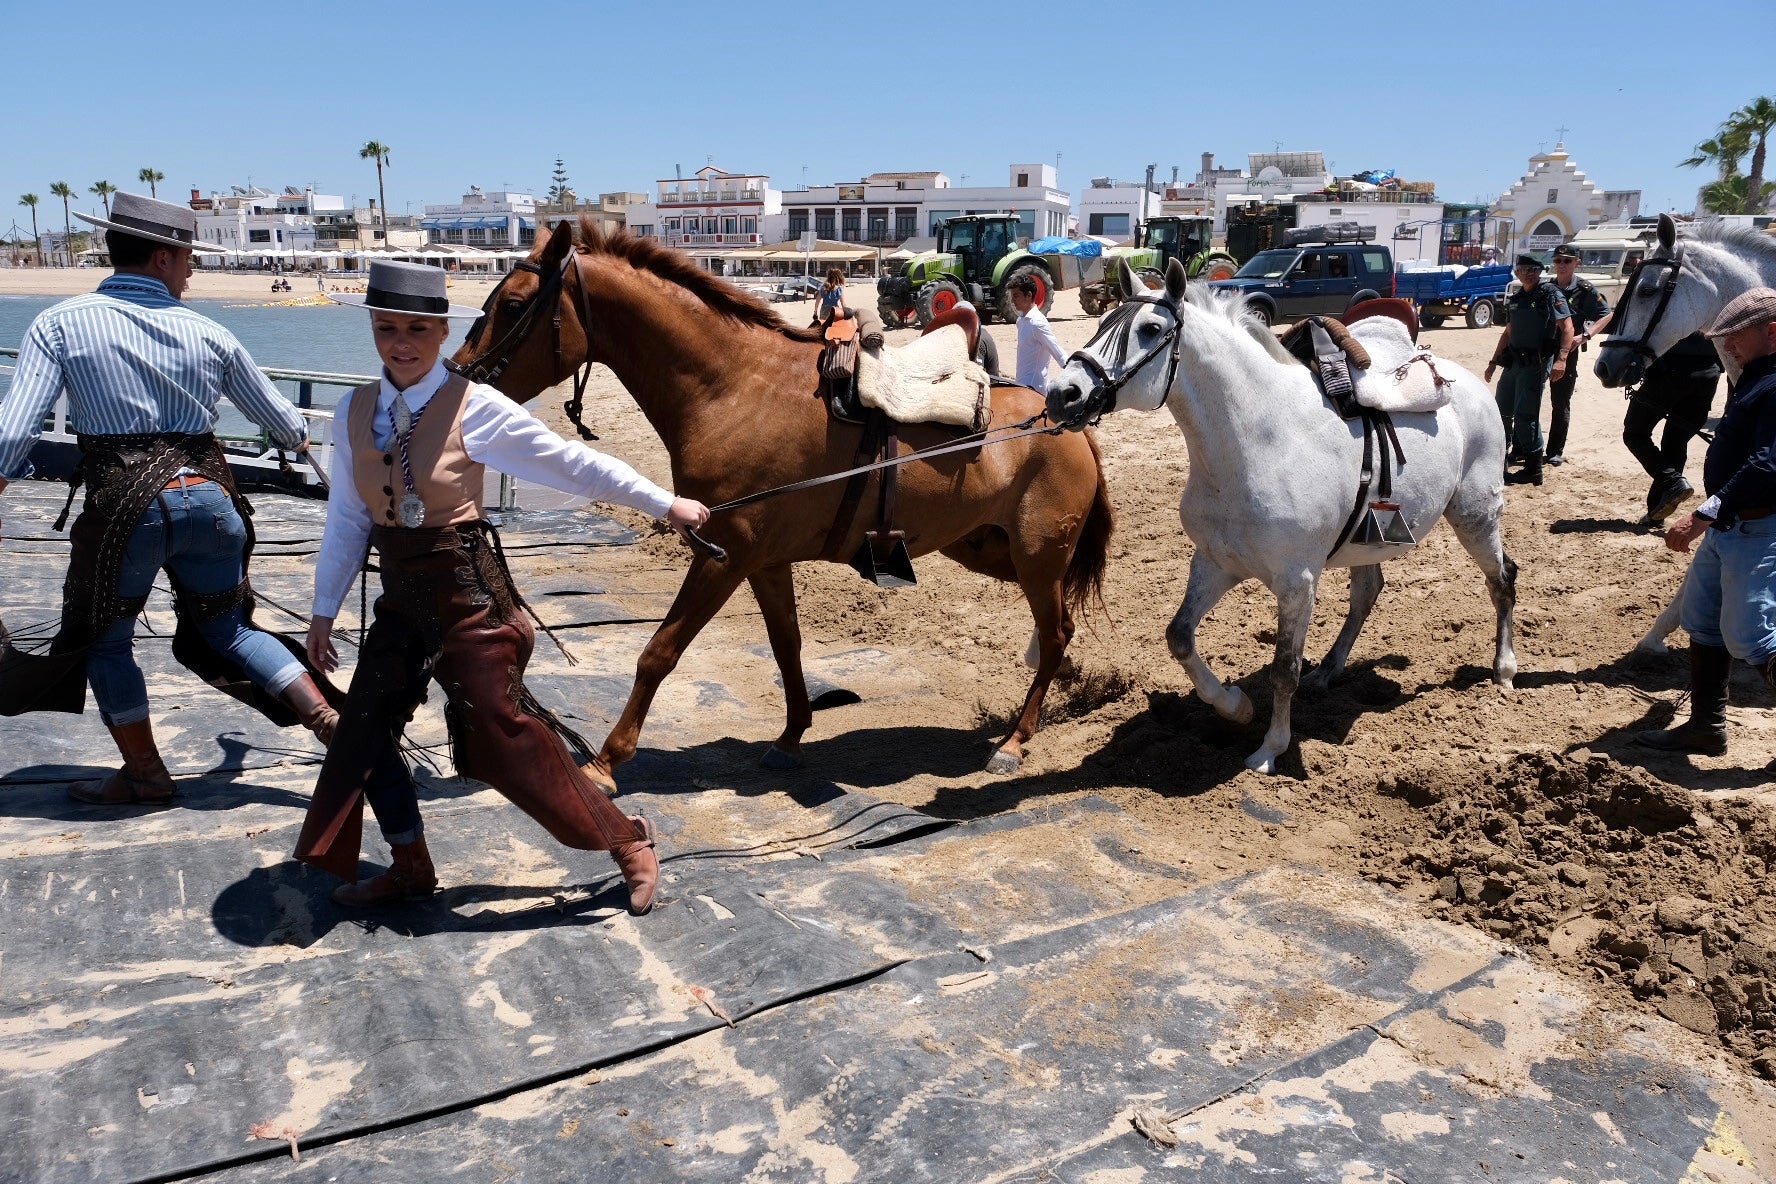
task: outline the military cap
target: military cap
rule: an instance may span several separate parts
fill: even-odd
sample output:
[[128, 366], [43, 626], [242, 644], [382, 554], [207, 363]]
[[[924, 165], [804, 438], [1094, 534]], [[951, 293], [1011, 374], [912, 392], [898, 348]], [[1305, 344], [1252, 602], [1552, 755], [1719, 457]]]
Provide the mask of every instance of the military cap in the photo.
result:
[[1545, 264], [1541, 258], [1533, 253], [1523, 252], [1516, 255], [1515, 266], [1527, 266], [1545, 270]]
[[1776, 321], [1776, 289], [1769, 287], [1756, 287], [1746, 291], [1728, 303], [1705, 333], [1708, 338], [1725, 337], [1747, 328]]
[[1581, 258], [1581, 251], [1573, 243], [1564, 243], [1554, 249], [1552, 255], [1555, 260], [1566, 259], [1577, 260]]

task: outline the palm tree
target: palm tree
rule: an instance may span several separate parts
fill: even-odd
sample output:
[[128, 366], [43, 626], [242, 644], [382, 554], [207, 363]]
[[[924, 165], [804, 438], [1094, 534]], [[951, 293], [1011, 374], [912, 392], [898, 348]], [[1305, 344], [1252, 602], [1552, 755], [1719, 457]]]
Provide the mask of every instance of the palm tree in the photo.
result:
[[1776, 190], [1776, 182], [1763, 182], [1757, 199], [1752, 198], [1751, 178], [1743, 174], [1734, 175], [1705, 185], [1699, 195], [1704, 212], [1720, 214], [1736, 214], [1761, 210]]
[[1757, 98], [1730, 117], [1726, 126], [1749, 143], [1751, 154], [1751, 162], [1747, 177], [1746, 203], [1741, 212], [1748, 214], [1762, 213], [1764, 206], [1764, 175], [1768, 137], [1776, 127], [1776, 101], [1766, 96]]
[[1739, 174], [1739, 162], [1750, 148], [1750, 137], [1729, 123], [1721, 126], [1715, 137], [1698, 143], [1691, 156], [1679, 162], [1679, 166], [1693, 168], [1712, 163], [1717, 167], [1717, 180], [1724, 180]]
[[63, 181], [57, 181], [50, 186], [50, 194], [62, 198], [64, 205], [65, 236], [64, 241], [66, 249], [72, 254], [72, 242], [71, 217], [69, 203], [76, 193], [72, 186], [68, 183]]
[[33, 234], [36, 266], [42, 266], [42, 260], [41, 243], [37, 220], [37, 206], [40, 200], [39, 195], [32, 193], [28, 193], [20, 196], [19, 204], [30, 208], [33, 225]]
[[94, 183], [89, 192], [101, 197], [105, 210], [106, 217], [110, 218], [109, 196], [117, 191], [118, 187], [104, 179]]
[[165, 178], [165, 174], [147, 166], [138, 171], [138, 180], [149, 184], [151, 191], [151, 197], [157, 198], [157, 182]]
[[383, 235], [382, 234], [384, 248], [389, 247], [386, 196], [383, 185], [383, 168], [389, 165], [390, 147], [372, 139], [360, 149], [360, 159], [374, 159], [378, 174], [379, 198]]

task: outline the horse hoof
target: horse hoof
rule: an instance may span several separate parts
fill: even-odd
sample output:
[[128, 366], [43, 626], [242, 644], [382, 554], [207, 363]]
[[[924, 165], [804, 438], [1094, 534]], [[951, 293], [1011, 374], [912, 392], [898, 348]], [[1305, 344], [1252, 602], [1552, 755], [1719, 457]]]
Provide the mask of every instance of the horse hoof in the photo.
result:
[[772, 771], [785, 771], [800, 768], [804, 762], [800, 754], [787, 751], [773, 743], [767, 749], [760, 762], [762, 768]]
[[1273, 754], [1263, 748], [1249, 756], [1244, 763], [1247, 769], [1265, 776], [1277, 774], [1276, 763], [1279, 754]]
[[1230, 688], [1234, 698], [1232, 708], [1226, 711], [1218, 704], [1212, 705], [1217, 713], [1224, 719], [1241, 726], [1250, 724], [1255, 716], [1255, 709], [1252, 701], [1246, 693], [1237, 687]]
[[998, 750], [992, 755], [985, 769], [991, 773], [1001, 775], [1009, 775], [1017, 772], [1021, 765], [1021, 758], [1003, 750]]
[[614, 780], [602, 772], [593, 764], [581, 765], [581, 772], [608, 798], [614, 798], [618, 796], [619, 790]]
[[1300, 690], [1304, 692], [1318, 694], [1324, 693], [1330, 690], [1333, 679], [1332, 671], [1327, 667], [1322, 666], [1314, 669], [1301, 680]]

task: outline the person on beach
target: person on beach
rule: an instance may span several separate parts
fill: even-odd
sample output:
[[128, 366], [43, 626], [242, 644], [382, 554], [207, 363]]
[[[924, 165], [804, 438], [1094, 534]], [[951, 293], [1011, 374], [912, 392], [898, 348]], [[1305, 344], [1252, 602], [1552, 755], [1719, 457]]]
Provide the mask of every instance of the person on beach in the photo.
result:
[[1017, 312], [1018, 342], [1016, 360], [1016, 383], [1039, 393], [1046, 393], [1050, 361], [1065, 366], [1067, 358], [1037, 301], [1039, 291], [1035, 280], [1026, 274], [1012, 279], [1009, 288], [1012, 302]]
[[[614, 458], [561, 438], [500, 392], [447, 371], [440, 357], [451, 319], [479, 317], [480, 311], [450, 305], [441, 268], [373, 261], [365, 295], [330, 298], [369, 310], [373, 338], [384, 365], [381, 381], [350, 391], [337, 406], [332, 482], [317, 574], [307, 653], [326, 672], [339, 666], [332, 638], [336, 615], [371, 545], [379, 552], [382, 589], [298, 843], [296, 857], [351, 881], [333, 892], [334, 901], [353, 908], [385, 906], [429, 895], [439, 882], [426, 845], [415, 784], [399, 752], [400, 733], [434, 680], [443, 685], [457, 771], [495, 787], [570, 848], [611, 851], [629, 889], [629, 910], [639, 916], [651, 908], [658, 875], [652, 828], [642, 817], [626, 817], [580, 769], [593, 758], [585, 743], [530, 694], [522, 678], [536, 638], [482, 502], [485, 466], [569, 493], [641, 509], [682, 530], [703, 525], [709, 513], [698, 501], [674, 497]], [[362, 808], [366, 799], [391, 850], [390, 870], [357, 884]]]
[[294, 643], [255, 628], [247, 570], [253, 541], [248, 510], [214, 434], [220, 397], [265, 429], [276, 447], [298, 451], [308, 447], [303, 417], [271, 386], [233, 334], [179, 302], [192, 273], [196, 218], [190, 209], [133, 194], [118, 193], [109, 218], [75, 215], [105, 229], [115, 272], [92, 293], [61, 302], [35, 317], [24, 338], [12, 387], [0, 408], [0, 489], [29, 470], [28, 456], [55, 401], [64, 392], [83, 458], [73, 485], [86, 484], [85, 506], [74, 523], [59, 633], [50, 648], [56, 671], [13, 652], [0, 668], [0, 715], [32, 710], [82, 711], [87, 680], [123, 759], [123, 768], [102, 780], [70, 787], [80, 801], [107, 805], [166, 802], [177, 789], [156, 747], [144, 675], [131, 654], [134, 626], [161, 569], [170, 574], [178, 623], [172, 653], [186, 667], [285, 726], [300, 722], [326, 743], [338, 719]]
[[1572, 315], [1558, 288], [1543, 279], [1543, 262], [1531, 253], [1518, 254], [1514, 274], [1521, 288], [1508, 299], [1508, 320], [1483, 377], [1489, 384], [1500, 367], [1505, 369], [1497, 387], [1496, 400], [1512, 451], [1523, 460], [1521, 470], [1504, 474], [1505, 483], [1539, 485], [1543, 483], [1543, 441], [1539, 420], [1542, 393], [1548, 381], [1559, 381], [1565, 376], [1573, 341]]
[[1748, 661], [1776, 690], [1776, 289], [1757, 286], [1728, 302], [1706, 333], [1741, 372], [1705, 457], [1703, 475], [1707, 499], [1666, 531], [1665, 544], [1681, 554], [1701, 539], [1684, 582], [1681, 623], [1690, 637], [1690, 717], [1684, 724], [1661, 731], [1643, 732], [1636, 738], [1642, 745], [1666, 751], [1723, 755], [1727, 750], [1726, 708], [1732, 659]]
[[823, 327], [836, 318], [845, 318], [852, 315], [844, 300], [844, 273], [839, 267], [830, 268], [818, 296], [814, 322], [817, 327]]
[[[1590, 281], [1576, 274], [1581, 255], [1578, 248], [1570, 244], [1562, 244], [1553, 251], [1554, 286], [1559, 290], [1571, 313], [1575, 336], [1575, 348], [1583, 348], [1588, 341], [1604, 332], [1613, 316], [1613, 312], [1607, 300]], [[1545, 464], [1558, 467], [1565, 463], [1564, 451], [1570, 428], [1571, 404], [1579, 369], [1568, 360], [1563, 376], [1550, 382], [1551, 423], [1546, 445]]]

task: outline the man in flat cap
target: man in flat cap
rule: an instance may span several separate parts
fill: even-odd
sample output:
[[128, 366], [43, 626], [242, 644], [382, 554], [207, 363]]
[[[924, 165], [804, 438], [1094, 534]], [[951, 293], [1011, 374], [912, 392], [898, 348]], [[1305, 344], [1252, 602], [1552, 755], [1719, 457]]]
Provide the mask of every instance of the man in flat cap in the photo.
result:
[[1684, 585], [1681, 622], [1691, 639], [1691, 713], [1688, 722], [1668, 730], [1640, 734], [1639, 743], [1663, 750], [1721, 755], [1727, 751], [1726, 708], [1732, 658], [1748, 661], [1776, 689], [1776, 289], [1758, 286], [1731, 300], [1705, 333], [1742, 372], [1705, 457], [1703, 475], [1707, 500], [1667, 530], [1665, 544], [1681, 554], [1701, 539]]
[[35, 710], [83, 711], [86, 679], [123, 758], [122, 769], [103, 780], [71, 787], [72, 796], [93, 804], [164, 803], [176, 788], [155, 744], [145, 679], [131, 652], [134, 624], [161, 569], [170, 575], [178, 621], [173, 656], [214, 686], [249, 703], [284, 727], [300, 722], [327, 743], [339, 719], [294, 643], [253, 627], [253, 597], [245, 575], [253, 535], [225, 455], [213, 433], [221, 396], [264, 429], [280, 449], [307, 447], [303, 417], [270, 384], [232, 333], [181, 303], [199, 242], [191, 209], [134, 194], [118, 193], [107, 218], [75, 215], [104, 229], [115, 272], [94, 292], [59, 303], [36, 316], [23, 339], [12, 386], [0, 406], [0, 487], [30, 471], [29, 453], [58, 397], [67, 392], [69, 422], [78, 435], [86, 504], [72, 527], [70, 564], [63, 592], [61, 628], [43, 665], [54, 665], [54, 677], [0, 642], [0, 716]]
[[1543, 484], [1543, 441], [1539, 420], [1542, 395], [1547, 382], [1564, 379], [1574, 341], [1572, 314], [1558, 288], [1543, 278], [1543, 263], [1537, 255], [1520, 253], [1513, 273], [1521, 288], [1508, 299], [1508, 320], [1483, 377], [1488, 383], [1502, 366], [1504, 372], [1497, 387], [1496, 399], [1512, 451], [1524, 461], [1521, 470], [1504, 474], [1507, 484]]

